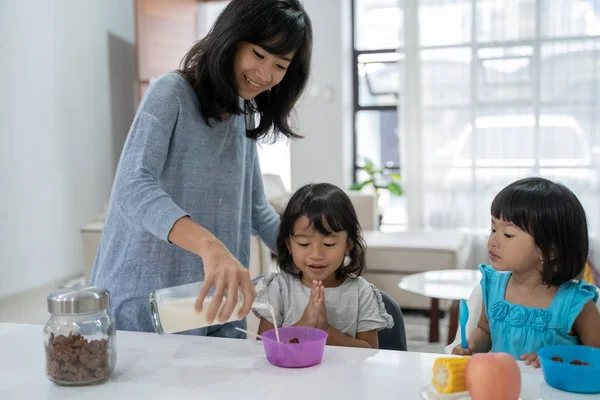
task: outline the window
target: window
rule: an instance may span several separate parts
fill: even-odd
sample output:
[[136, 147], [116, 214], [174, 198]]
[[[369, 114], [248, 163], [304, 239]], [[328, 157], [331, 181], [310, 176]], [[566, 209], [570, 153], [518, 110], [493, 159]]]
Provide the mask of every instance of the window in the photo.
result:
[[[419, 5], [420, 61], [422, 102], [423, 142], [422, 162], [425, 178], [423, 194], [424, 227], [461, 227], [487, 229], [489, 224], [489, 206], [496, 193], [508, 183], [526, 176], [543, 176], [560, 181], [576, 192], [586, 209], [591, 227], [599, 222], [597, 167], [594, 160], [600, 141], [600, 124], [592, 109], [600, 110], [600, 31], [600, 0], [420, 0]], [[462, 21], [449, 25], [448, 21]]]
[[[490, 199], [507, 183], [526, 176], [544, 176], [559, 180], [574, 190], [583, 203], [592, 227], [600, 223], [600, 206], [597, 173], [600, 142], [600, 0], [420, 0], [416, 3], [407, 3], [414, 0], [354, 0], [355, 122], [355, 177], [361, 178], [360, 158], [365, 156], [399, 171], [401, 162], [398, 143], [399, 120], [398, 112], [409, 99], [404, 98], [403, 79], [406, 69], [419, 69], [421, 130], [407, 135], [420, 135], [422, 151], [405, 157], [416, 157], [418, 165], [422, 165], [423, 177], [421, 192], [423, 227], [453, 227], [488, 228]], [[414, 212], [395, 207], [403, 201], [396, 198], [384, 212], [384, 223], [397, 223], [404, 219], [397, 213]], [[418, 35], [414, 35], [404, 25], [404, 12], [413, 14], [418, 23]], [[419, 60], [405, 60], [405, 49], [418, 47]]]
[[[401, 81], [403, 54], [398, 49], [402, 47], [403, 16], [397, 0], [353, 0], [353, 31], [354, 99], [354, 180], [362, 180], [367, 176], [362, 167], [364, 158], [371, 160], [378, 166], [384, 166], [397, 173], [400, 169], [398, 118], [398, 95]], [[383, 224], [402, 224], [404, 216], [403, 199], [383, 193], [379, 203], [384, 205]]]

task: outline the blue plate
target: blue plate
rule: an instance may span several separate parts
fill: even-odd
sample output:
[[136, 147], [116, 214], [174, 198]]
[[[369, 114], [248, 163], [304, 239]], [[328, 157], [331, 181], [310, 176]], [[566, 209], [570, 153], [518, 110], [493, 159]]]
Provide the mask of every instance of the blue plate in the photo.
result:
[[[547, 383], [554, 388], [569, 392], [578, 393], [595, 394], [600, 393], [600, 349], [585, 346], [571, 345], [557, 345], [545, 347], [539, 350], [538, 354], [543, 372], [544, 377]], [[569, 363], [575, 360], [589, 363], [589, 366], [583, 365], [574, 365]], [[562, 362], [552, 360], [552, 357], [559, 357], [564, 361]]]

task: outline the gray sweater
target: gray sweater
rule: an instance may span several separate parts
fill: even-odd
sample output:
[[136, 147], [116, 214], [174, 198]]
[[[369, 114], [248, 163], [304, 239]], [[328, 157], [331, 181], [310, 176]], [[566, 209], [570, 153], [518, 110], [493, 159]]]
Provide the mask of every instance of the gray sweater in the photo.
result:
[[248, 267], [250, 258], [250, 240], [252, 234], [259, 235], [273, 251], [276, 246], [276, 237], [279, 227], [279, 217], [266, 201], [255, 142], [245, 136], [245, 119], [243, 115], [234, 116], [223, 122], [210, 120], [210, 126], [204, 122], [196, 95], [186, 80], [178, 74], [170, 73], [160, 78], [150, 86], [138, 109], [123, 150], [114, 181], [106, 221], [91, 277], [91, 284], [107, 288], [112, 296], [110, 310], [116, 318], [117, 330], [153, 331], [148, 302], [150, 292], [155, 289], [203, 280], [204, 272], [201, 258], [168, 242], [168, 235], [174, 223], [186, 214], [221, 240], [242, 265]]

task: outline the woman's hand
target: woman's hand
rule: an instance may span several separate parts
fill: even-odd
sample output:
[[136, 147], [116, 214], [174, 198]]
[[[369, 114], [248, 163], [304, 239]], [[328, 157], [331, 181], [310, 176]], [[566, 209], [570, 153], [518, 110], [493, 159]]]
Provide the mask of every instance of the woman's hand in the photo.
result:
[[[232, 255], [222, 242], [215, 238], [203, 253], [204, 275], [204, 282], [196, 300], [195, 307], [197, 312], [202, 310], [203, 302], [210, 289], [215, 286], [214, 295], [206, 314], [206, 319], [210, 324], [217, 316], [220, 323], [223, 323], [229, 320], [238, 301], [238, 290], [241, 290], [243, 297], [243, 304], [236, 317], [241, 320], [249, 313], [256, 294], [252, 285], [248, 269], [243, 267]], [[227, 295], [225, 305], [218, 316], [217, 313], [222, 303], [225, 290]]]
[[249, 313], [256, 294], [250, 279], [249, 271], [240, 264], [221, 241], [203, 227], [188, 217], [183, 217], [176, 221], [169, 234], [169, 241], [188, 251], [196, 254], [202, 258], [204, 267], [204, 282], [196, 300], [195, 308], [198, 313], [202, 310], [204, 299], [212, 287], [216, 287], [213, 298], [206, 315], [206, 320], [212, 324], [222, 303], [225, 290], [227, 291], [227, 300], [218, 317], [221, 324], [229, 320], [238, 300], [238, 290], [241, 290], [244, 299], [242, 307], [236, 317], [241, 320]]

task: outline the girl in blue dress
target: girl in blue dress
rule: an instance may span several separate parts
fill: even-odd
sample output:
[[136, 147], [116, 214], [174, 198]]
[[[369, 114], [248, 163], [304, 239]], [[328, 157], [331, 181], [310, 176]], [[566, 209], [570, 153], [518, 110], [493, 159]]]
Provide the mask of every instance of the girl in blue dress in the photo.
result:
[[541, 178], [528, 178], [514, 182], [502, 190], [495, 198], [491, 207], [491, 230], [488, 247], [491, 264], [478, 267], [482, 274], [481, 284], [483, 300], [482, 310], [477, 327], [467, 338], [468, 349], [464, 349], [459, 345], [452, 350], [453, 354], [466, 355], [481, 352], [505, 352], [527, 363], [539, 368], [538, 350], [545, 346], [561, 344], [585, 345], [600, 348], [600, 313], [595, 304], [598, 299], [598, 289], [580, 279], [588, 256], [588, 232], [585, 212], [577, 197], [563, 185]]

